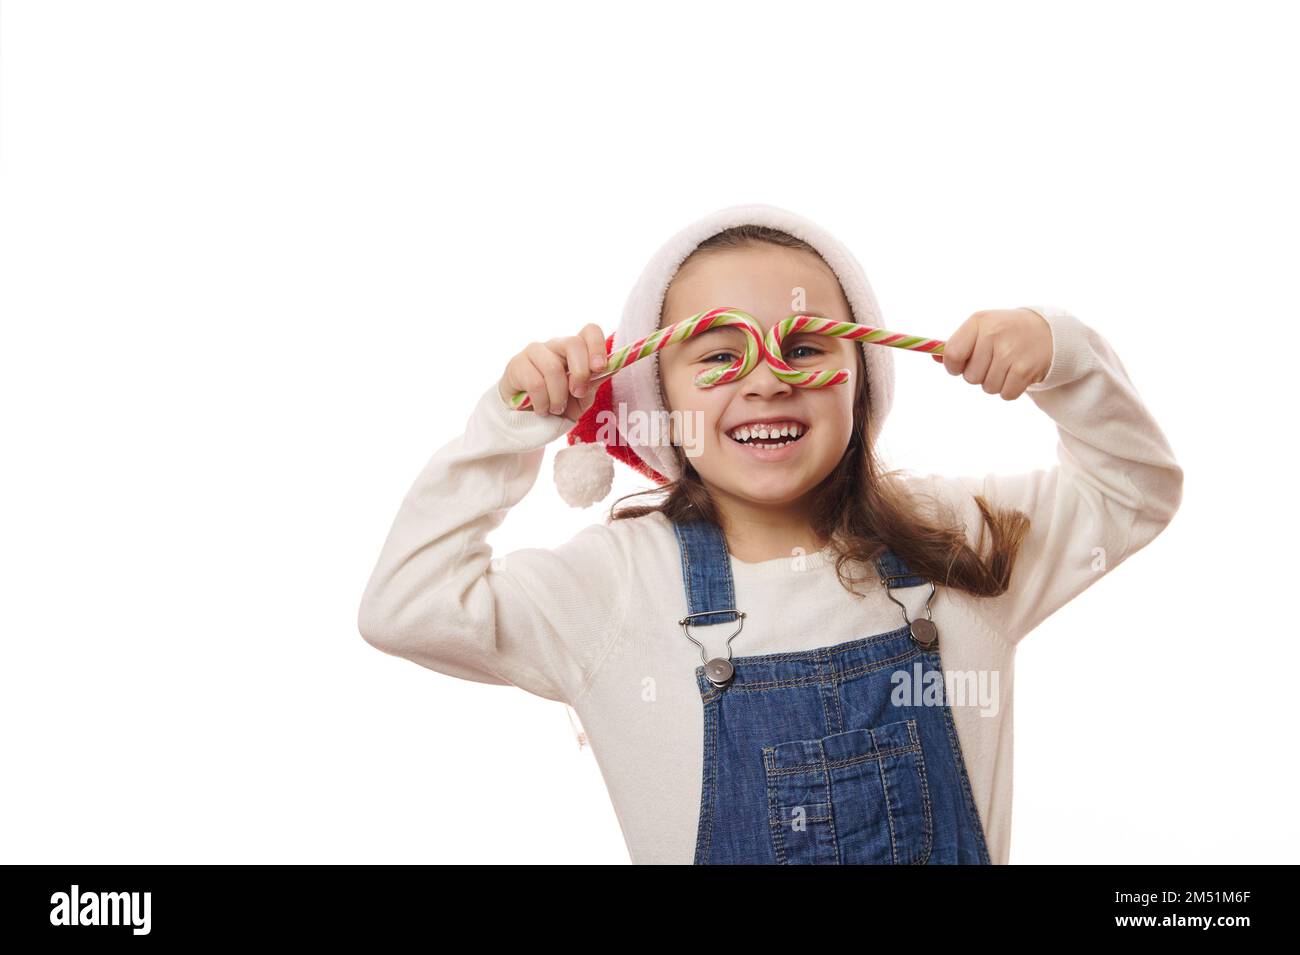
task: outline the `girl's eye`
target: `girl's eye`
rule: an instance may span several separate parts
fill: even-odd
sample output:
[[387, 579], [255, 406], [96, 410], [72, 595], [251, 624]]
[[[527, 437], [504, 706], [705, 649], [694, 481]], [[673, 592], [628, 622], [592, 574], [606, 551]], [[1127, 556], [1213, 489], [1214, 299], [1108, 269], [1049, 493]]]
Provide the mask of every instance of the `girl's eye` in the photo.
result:
[[810, 345], [799, 345], [786, 357], [796, 357], [795, 353], [802, 351], [806, 351], [812, 353], [812, 354], [806, 357], [812, 357], [812, 355], [818, 355], [823, 354], [822, 350]]
[[725, 351], [712, 354], [703, 358], [702, 361], [706, 363], [710, 363], [720, 357], [726, 358], [730, 362], [737, 360], [737, 356]]

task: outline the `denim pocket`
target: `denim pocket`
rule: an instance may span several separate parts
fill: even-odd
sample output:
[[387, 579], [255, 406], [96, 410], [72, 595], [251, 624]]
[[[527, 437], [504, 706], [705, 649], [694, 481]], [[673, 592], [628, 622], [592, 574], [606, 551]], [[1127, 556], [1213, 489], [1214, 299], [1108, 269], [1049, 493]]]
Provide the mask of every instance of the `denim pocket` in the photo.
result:
[[773, 846], [779, 864], [923, 864], [928, 860], [933, 842], [933, 824], [924, 757], [914, 718], [868, 728], [848, 730], [817, 739], [787, 741], [763, 748]]

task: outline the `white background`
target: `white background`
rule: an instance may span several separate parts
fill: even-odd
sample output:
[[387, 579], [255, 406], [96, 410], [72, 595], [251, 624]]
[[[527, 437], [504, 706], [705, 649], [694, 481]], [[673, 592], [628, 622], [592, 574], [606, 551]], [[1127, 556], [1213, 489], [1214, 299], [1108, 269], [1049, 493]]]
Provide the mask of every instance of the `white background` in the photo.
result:
[[[1242, 3], [574, 4], [224, 3], [4, 3], [0, 11], [0, 385], [4, 406], [0, 851], [4, 862], [628, 862], [590, 747], [579, 748], [565, 707], [513, 688], [459, 681], [374, 650], [355, 628], [360, 596], [401, 498], [430, 453], [460, 432], [475, 401], [524, 345], [596, 323], [610, 333], [648, 256], [677, 228], [725, 204], [772, 202], [822, 223], [863, 261], [891, 329], [944, 338], [976, 309], [1060, 304], [1106, 335], [1171, 442], [1187, 476], [1182, 509], [1163, 535], [1027, 636], [1018, 654], [1013, 862], [1295, 862], [1297, 630], [1293, 611], [1297, 211], [1294, 27], [1285, 4]], [[883, 445], [890, 466], [962, 474], [1053, 465], [1055, 427], [1026, 397], [1011, 403], [900, 352], [898, 394]], [[551, 445], [539, 482], [490, 540], [497, 552], [559, 544], [608, 510], [565, 507], [551, 482]], [[647, 484], [619, 464], [615, 495]]]

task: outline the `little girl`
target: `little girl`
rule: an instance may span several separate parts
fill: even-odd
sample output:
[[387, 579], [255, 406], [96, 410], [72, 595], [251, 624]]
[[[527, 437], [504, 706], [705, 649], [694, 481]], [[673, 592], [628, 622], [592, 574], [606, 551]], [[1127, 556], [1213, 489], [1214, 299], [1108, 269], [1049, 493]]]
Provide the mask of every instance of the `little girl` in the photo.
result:
[[[634, 863], [1007, 863], [1011, 843], [1013, 662], [1017, 643], [1044, 619], [1161, 533], [1180, 505], [1183, 473], [1113, 350], [1099, 334], [1063, 309], [1043, 307], [975, 312], [946, 342], [944, 368], [1006, 401], [1027, 393], [1058, 427], [1057, 463], [1025, 474], [952, 477], [883, 470], [874, 446], [892, 402], [894, 348], [827, 336], [791, 336], [780, 347], [794, 369], [849, 369], [848, 381], [822, 388], [791, 386], [762, 361], [744, 376], [707, 388], [693, 384], [699, 373], [737, 361], [746, 333], [723, 327], [670, 346], [592, 385], [608, 354], [667, 325], [718, 307], [743, 309], [765, 330], [796, 312], [887, 328], [860, 264], [815, 223], [769, 205], [724, 208], [680, 231], [651, 259], [609, 341], [597, 326], [523, 349], [480, 397], [464, 433], [435, 452], [402, 503], [359, 608], [359, 632], [375, 647], [454, 677], [517, 687], [573, 706], [587, 731]], [[522, 548], [495, 560], [485, 537], [534, 485], [549, 442], [598, 439], [561, 454], [625, 462], [658, 483], [655, 503], [623, 508], [554, 549]], [[650, 440], [642, 417], [672, 414], [671, 440]], [[526, 390], [533, 407], [515, 411], [509, 399]]]

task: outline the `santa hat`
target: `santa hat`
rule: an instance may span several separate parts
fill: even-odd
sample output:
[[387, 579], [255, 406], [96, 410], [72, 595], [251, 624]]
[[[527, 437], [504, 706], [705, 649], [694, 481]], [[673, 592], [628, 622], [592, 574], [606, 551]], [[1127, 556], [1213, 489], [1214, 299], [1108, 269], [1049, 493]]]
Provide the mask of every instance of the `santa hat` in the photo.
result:
[[[613, 482], [613, 459], [619, 460], [662, 486], [681, 477], [673, 446], [655, 441], [629, 440], [647, 438], [644, 427], [627, 434], [623, 426], [633, 411], [662, 420], [668, 414], [661, 399], [658, 354], [632, 363], [600, 383], [591, 406], [567, 434], [568, 445], [555, 456], [555, 481], [560, 494], [571, 506], [586, 507], [607, 497]], [[658, 330], [666, 291], [683, 261], [705, 240], [727, 229], [745, 224], [777, 228], [812, 245], [835, 273], [852, 310], [854, 322], [884, 328], [877, 301], [862, 268], [849, 250], [820, 226], [792, 212], [766, 204], [745, 204], [719, 209], [674, 234], [652, 257], [628, 298], [619, 326], [606, 342], [607, 355]], [[864, 353], [869, 388], [868, 442], [874, 442], [892, 404], [894, 386], [893, 349], [858, 342]], [[601, 438], [615, 439], [612, 446]]]

